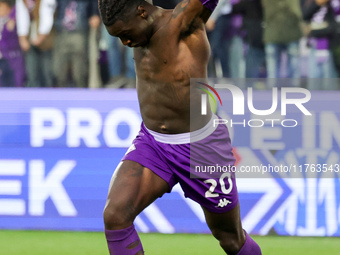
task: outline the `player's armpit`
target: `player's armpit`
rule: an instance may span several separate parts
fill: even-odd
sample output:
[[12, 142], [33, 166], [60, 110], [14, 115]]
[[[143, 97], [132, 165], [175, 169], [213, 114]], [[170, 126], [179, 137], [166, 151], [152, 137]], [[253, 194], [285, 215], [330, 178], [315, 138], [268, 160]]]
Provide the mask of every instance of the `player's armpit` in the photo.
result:
[[190, 27], [192, 23], [196, 18], [200, 18], [205, 22], [206, 22], [215, 8], [217, 4], [218, 0], [184, 0], [178, 4], [175, 8], [173, 12], [172, 19], [179, 24], [181, 31], [185, 30]]

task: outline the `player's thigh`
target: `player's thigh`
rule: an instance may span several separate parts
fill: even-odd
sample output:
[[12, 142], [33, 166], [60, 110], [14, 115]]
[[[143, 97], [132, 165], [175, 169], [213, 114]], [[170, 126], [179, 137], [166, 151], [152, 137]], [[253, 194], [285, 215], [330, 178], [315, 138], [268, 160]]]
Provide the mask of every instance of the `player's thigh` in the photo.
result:
[[145, 208], [160, 196], [169, 191], [168, 183], [161, 178], [149, 169], [133, 161], [125, 160], [120, 163], [114, 173], [111, 180], [107, 201], [104, 212], [104, 221], [105, 219], [105, 213], [110, 215], [113, 217], [124, 217], [118, 225], [123, 224], [127, 224], [131, 221]]
[[222, 213], [209, 212], [206, 208], [202, 207], [205, 215], [206, 221], [210, 229], [216, 238], [220, 240], [223, 239], [230, 239], [239, 240], [243, 243], [244, 235], [241, 222], [240, 209], [239, 202], [234, 208], [229, 211]]

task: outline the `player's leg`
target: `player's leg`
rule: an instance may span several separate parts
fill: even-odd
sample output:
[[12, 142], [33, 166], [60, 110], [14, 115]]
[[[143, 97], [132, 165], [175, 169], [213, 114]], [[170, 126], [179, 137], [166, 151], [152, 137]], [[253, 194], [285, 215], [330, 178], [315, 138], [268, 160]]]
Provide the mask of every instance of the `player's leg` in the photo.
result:
[[261, 249], [253, 239], [242, 229], [239, 203], [237, 206], [227, 212], [223, 213], [216, 213], [210, 212], [206, 209], [202, 207], [206, 218], [207, 223], [215, 238], [219, 241], [222, 248], [228, 255], [261, 255]]
[[105, 232], [109, 248], [110, 254], [125, 255], [137, 255], [144, 254], [142, 246], [137, 233], [133, 226], [133, 222], [136, 216], [146, 207], [169, 190], [169, 186], [166, 181], [163, 180], [149, 169], [133, 161], [126, 160], [126, 161], [121, 162], [115, 171], [111, 181], [106, 205], [104, 211]]

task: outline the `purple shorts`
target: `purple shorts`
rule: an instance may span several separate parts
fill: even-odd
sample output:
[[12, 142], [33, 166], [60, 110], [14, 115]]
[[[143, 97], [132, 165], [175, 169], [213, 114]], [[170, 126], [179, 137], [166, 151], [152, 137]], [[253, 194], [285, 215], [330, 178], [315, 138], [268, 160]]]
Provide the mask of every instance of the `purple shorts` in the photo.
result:
[[225, 171], [235, 164], [235, 158], [233, 157], [231, 144], [228, 130], [226, 126], [221, 124], [214, 126], [217, 116], [213, 116], [211, 120], [206, 126], [201, 129], [191, 133], [175, 134], [174, 135], [162, 134], [149, 130], [142, 124], [141, 129], [131, 146], [122, 160], [129, 160], [134, 161], [148, 168], [168, 183], [170, 188], [169, 193], [176, 183], [180, 183], [185, 195], [198, 203], [209, 211], [216, 213], [221, 213], [229, 211], [238, 204], [238, 197], [235, 179], [235, 175], [233, 171]]

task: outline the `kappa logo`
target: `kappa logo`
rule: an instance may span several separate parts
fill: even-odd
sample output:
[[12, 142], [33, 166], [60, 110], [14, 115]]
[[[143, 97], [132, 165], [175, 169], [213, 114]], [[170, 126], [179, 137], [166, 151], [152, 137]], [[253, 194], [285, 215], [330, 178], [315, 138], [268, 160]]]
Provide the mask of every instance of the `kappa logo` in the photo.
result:
[[219, 205], [218, 203], [217, 207], [221, 207], [222, 208], [228, 205], [229, 204], [233, 203], [225, 198], [224, 199], [220, 199], [219, 201]]

